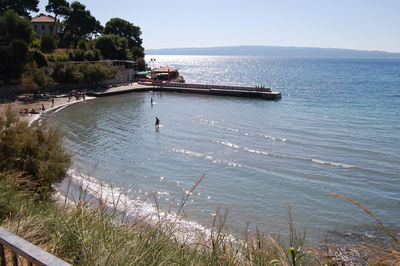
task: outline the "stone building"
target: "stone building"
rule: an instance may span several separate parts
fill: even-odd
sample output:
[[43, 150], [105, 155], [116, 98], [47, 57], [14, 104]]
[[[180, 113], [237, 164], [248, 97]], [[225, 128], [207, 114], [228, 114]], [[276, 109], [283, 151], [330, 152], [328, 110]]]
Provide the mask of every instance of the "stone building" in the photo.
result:
[[40, 35], [47, 34], [51, 34], [55, 35], [56, 31], [54, 29], [55, 24], [55, 20], [54, 18], [50, 16], [41, 15], [37, 17], [31, 19], [31, 22], [33, 26], [33, 30]]

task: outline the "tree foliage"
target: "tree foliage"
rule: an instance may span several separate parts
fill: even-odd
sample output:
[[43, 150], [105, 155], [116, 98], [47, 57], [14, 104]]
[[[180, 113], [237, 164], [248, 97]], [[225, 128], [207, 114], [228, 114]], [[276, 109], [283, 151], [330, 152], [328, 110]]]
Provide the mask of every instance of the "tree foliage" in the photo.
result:
[[56, 37], [50, 34], [44, 34], [41, 39], [41, 41], [40, 50], [45, 53], [50, 53], [54, 51], [57, 47], [58, 41]]
[[42, 125], [35, 127], [29, 127], [27, 123], [22, 121], [9, 109], [5, 113], [4, 118], [0, 117], [0, 171], [17, 171], [21, 173], [19, 182], [25, 189], [29, 189], [40, 197], [45, 197], [49, 196], [52, 190], [52, 185], [62, 180], [65, 176], [66, 172], [70, 165], [70, 157], [66, 152], [62, 146], [62, 136], [59, 131], [53, 129], [49, 129]]
[[135, 46], [130, 49], [130, 53], [131, 57], [133, 60], [137, 60], [143, 58], [144, 58], [145, 54], [144, 52], [144, 48], [140, 46]]
[[128, 21], [118, 18], [111, 18], [106, 24], [104, 30], [104, 34], [111, 34], [126, 38], [128, 41], [129, 48], [131, 48], [135, 46], [141, 46], [142, 44], [142, 40], [140, 37], [142, 33], [140, 29], [140, 27], [134, 25]]
[[128, 41], [126, 38], [115, 35], [104, 35], [102, 36], [96, 40], [96, 48], [99, 49], [102, 55], [105, 59], [115, 59], [124, 60], [128, 59]]
[[29, 11], [39, 12], [38, 6], [39, 0], [0, 0], [0, 14], [3, 14], [7, 9], [11, 9], [15, 11], [18, 15], [23, 16], [29, 16]]
[[115, 68], [105, 63], [84, 63], [80, 65], [80, 70], [84, 75], [84, 80], [91, 84], [96, 85], [101, 81], [108, 79], [114, 78], [116, 72]]
[[102, 28], [99, 21], [94, 17], [91, 14], [89, 10], [86, 10], [86, 6], [76, 1], [71, 3], [70, 10], [66, 19], [64, 23], [65, 25], [64, 33], [64, 37], [71, 43], [71, 42], [76, 44], [79, 40], [88, 38], [90, 36], [101, 32]]
[[35, 93], [39, 91], [40, 89], [44, 90], [48, 88], [50, 88], [56, 85], [55, 81], [46, 73], [46, 69], [42, 67], [43, 68], [38, 67], [35, 62], [34, 63], [28, 64], [27, 65], [25, 71], [22, 75], [21, 80], [21, 86], [24, 90]]
[[57, 22], [57, 17], [61, 15], [62, 16], [66, 16], [68, 15], [70, 11], [70, 7], [69, 3], [65, 0], [48, 0], [48, 4], [45, 8], [48, 13], [52, 13], [55, 14], [55, 19]]
[[32, 63], [35, 62], [36, 64], [39, 68], [46, 67], [48, 66], [48, 62], [46, 57], [40, 50], [36, 49], [31, 49], [28, 53], [28, 57], [29, 57], [28, 61]]
[[84, 80], [84, 74], [80, 71], [79, 67], [77, 64], [69, 63], [57, 63], [54, 67], [53, 75], [52, 75], [54, 79], [58, 82], [71, 83], [78, 83]]
[[5, 41], [21, 40], [28, 44], [32, 41], [32, 27], [30, 22], [27, 18], [23, 18], [19, 17], [15, 11], [11, 10], [6, 10], [4, 14], [0, 16], [0, 38]]

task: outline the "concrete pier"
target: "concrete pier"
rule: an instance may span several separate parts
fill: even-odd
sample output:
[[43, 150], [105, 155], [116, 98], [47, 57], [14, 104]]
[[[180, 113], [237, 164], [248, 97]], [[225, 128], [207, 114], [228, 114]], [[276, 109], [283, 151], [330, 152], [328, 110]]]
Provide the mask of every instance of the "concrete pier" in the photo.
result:
[[174, 84], [160, 84], [154, 85], [150, 83], [134, 83], [130, 85], [113, 88], [108, 89], [102, 92], [95, 92], [87, 93], [87, 95], [97, 97], [102, 97], [122, 94], [136, 92], [145, 92], [149, 91], [168, 92], [189, 93], [196, 94], [203, 94], [225, 96], [245, 97], [252, 98], [259, 98], [269, 100], [277, 100], [281, 99], [281, 93], [277, 92], [258, 90], [255, 88], [249, 87], [227, 86], [209, 85], [193, 84], [193, 86], [199, 86], [197, 87], [188, 87], [192, 84], [179, 84], [180, 87], [175, 87]]

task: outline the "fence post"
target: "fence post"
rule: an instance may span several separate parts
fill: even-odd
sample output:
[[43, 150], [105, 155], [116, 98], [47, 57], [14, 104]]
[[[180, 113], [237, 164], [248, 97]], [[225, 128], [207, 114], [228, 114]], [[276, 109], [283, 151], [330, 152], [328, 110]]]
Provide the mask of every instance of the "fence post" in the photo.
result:
[[5, 266], [6, 264], [5, 257], [4, 248], [3, 244], [0, 243], [0, 254], [1, 266]]

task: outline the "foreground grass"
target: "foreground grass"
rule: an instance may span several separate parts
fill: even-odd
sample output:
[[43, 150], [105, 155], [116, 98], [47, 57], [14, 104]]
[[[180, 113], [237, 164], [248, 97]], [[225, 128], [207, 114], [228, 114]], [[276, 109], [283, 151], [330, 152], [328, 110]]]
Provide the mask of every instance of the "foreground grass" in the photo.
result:
[[[213, 235], [209, 240], [199, 243], [180, 243], [173, 238], [174, 228], [166, 225], [162, 220], [157, 226], [150, 226], [142, 222], [131, 223], [121, 222], [124, 218], [121, 213], [114, 212], [101, 204], [96, 207], [89, 207], [85, 202], [79, 202], [73, 207], [55, 203], [50, 200], [40, 201], [32, 199], [22, 192], [17, 190], [9, 181], [10, 176], [2, 174], [0, 178], [0, 196], [1, 200], [0, 213], [2, 221], [2, 226], [40, 247], [74, 265], [254, 265], [292, 265], [301, 265], [310, 260], [304, 256], [299, 259], [299, 253], [292, 257], [292, 250], [289, 251], [270, 236], [258, 232], [256, 236], [248, 236], [242, 244], [236, 246], [228, 241], [221, 232], [219, 225], [215, 226]], [[296, 252], [302, 248], [296, 247]]]

